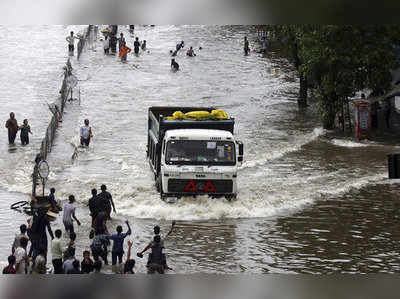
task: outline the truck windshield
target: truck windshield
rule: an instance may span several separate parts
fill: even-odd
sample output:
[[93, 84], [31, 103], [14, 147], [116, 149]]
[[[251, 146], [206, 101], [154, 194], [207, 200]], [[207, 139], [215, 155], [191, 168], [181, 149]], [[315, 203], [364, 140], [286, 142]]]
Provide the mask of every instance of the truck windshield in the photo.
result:
[[167, 142], [166, 157], [166, 164], [193, 165], [236, 165], [235, 147], [233, 142], [227, 141], [211, 141], [189, 140], [176, 140]]

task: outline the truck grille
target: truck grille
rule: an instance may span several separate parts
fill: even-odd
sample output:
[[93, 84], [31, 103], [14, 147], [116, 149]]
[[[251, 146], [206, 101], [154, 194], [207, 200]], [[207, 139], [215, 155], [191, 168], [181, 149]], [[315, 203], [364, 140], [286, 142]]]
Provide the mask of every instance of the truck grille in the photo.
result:
[[180, 193], [203, 194], [223, 194], [232, 193], [233, 185], [232, 180], [191, 180], [173, 179], [169, 179], [168, 182], [168, 193]]

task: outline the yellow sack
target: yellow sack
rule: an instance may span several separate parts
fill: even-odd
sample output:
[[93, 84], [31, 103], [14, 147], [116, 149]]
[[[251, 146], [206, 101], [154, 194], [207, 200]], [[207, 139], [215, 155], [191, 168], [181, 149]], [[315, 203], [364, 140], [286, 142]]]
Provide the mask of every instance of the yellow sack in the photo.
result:
[[173, 116], [166, 117], [167, 120], [174, 120], [183, 119], [185, 118], [185, 114], [181, 111], [177, 111], [173, 113]]
[[212, 110], [211, 114], [212, 118], [220, 120], [224, 120], [229, 119], [229, 117], [225, 111], [221, 110]]
[[183, 112], [181, 111], [177, 111], [173, 113], [174, 120], [175, 119], [183, 119], [185, 116]]
[[193, 111], [185, 114], [185, 118], [188, 119], [201, 120], [210, 119], [211, 115], [208, 111]]
[[225, 111], [221, 110], [212, 110], [211, 114], [207, 111], [192, 111], [185, 114], [181, 111], [178, 111], [174, 112], [172, 116], [166, 117], [166, 119], [171, 120], [187, 119], [192, 120], [206, 120], [210, 119], [223, 120], [229, 119], [229, 117]]

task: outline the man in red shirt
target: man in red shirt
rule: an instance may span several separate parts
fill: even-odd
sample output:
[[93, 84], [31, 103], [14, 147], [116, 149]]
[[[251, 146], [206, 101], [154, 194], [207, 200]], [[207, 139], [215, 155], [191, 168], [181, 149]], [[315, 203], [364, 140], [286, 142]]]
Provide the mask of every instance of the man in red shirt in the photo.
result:
[[16, 259], [14, 255], [10, 255], [8, 258], [8, 262], [9, 264], [8, 266], [4, 268], [2, 273], [5, 274], [16, 274], [16, 271], [14, 267]]

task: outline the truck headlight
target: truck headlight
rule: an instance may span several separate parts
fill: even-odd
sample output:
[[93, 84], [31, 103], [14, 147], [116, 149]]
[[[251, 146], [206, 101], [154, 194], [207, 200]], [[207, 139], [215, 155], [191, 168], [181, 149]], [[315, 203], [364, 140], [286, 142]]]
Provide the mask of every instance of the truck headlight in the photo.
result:
[[180, 173], [164, 173], [164, 176], [167, 177], [180, 177]]

